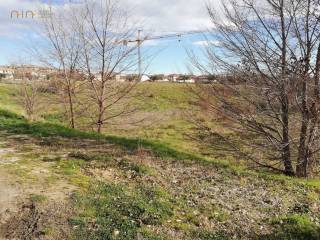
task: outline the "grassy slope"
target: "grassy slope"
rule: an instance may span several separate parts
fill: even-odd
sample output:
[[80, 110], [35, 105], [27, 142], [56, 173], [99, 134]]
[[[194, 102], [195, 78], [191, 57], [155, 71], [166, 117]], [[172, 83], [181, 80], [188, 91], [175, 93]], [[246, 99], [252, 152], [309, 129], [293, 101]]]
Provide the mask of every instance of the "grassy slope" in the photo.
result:
[[[174, 228], [183, 236], [193, 239], [229, 239], [225, 232], [212, 232], [203, 228], [196, 227], [199, 220], [194, 215], [195, 210], [185, 206], [187, 199], [173, 197], [162, 185], [150, 185], [144, 181], [131, 180], [125, 183], [96, 183], [88, 189], [88, 180], [84, 178], [87, 183], [75, 181], [86, 191], [78, 193], [75, 197], [75, 201], [79, 214], [71, 219], [71, 224], [81, 228], [77, 233], [77, 239], [90, 239], [94, 238], [101, 239], [130, 239], [138, 234], [150, 239], [165, 239], [167, 234], [163, 232], [158, 237], [154, 231], [145, 227], [150, 225], [155, 227]], [[240, 176], [251, 178], [264, 178], [271, 184], [282, 184], [286, 188], [290, 189], [300, 185], [302, 189], [313, 189], [315, 201], [320, 200], [317, 196], [320, 186], [318, 181], [309, 182], [265, 173], [257, 173], [244, 170], [219, 162], [213, 162], [198, 156], [177, 151], [162, 144], [121, 137], [107, 136], [73, 130], [59, 125], [44, 122], [28, 123], [23, 117], [1, 109], [0, 114], [0, 130], [5, 130], [14, 134], [25, 134], [37, 137], [46, 138], [51, 142], [53, 137], [61, 137], [67, 139], [92, 139], [113, 144], [131, 153], [136, 152], [140, 149], [148, 150], [157, 157], [170, 160], [185, 160], [216, 166], [228, 178], [236, 178]], [[317, 239], [320, 231], [309, 218], [305, 211], [298, 214], [291, 214], [272, 220], [277, 231], [271, 235], [258, 237], [268, 239], [284, 239], [289, 234], [296, 237], [287, 239]], [[75, 175], [78, 179], [82, 179], [79, 171], [93, 159], [98, 159], [97, 156], [83, 155], [76, 153], [72, 161], [58, 161], [62, 174]], [[155, 169], [150, 168], [146, 165], [121, 161], [119, 172], [124, 171], [140, 176], [155, 176]], [[95, 232], [89, 231], [92, 218], [96, 221], [96, 225], [100, 227], [101, 231]], [[216, 221], [225, 221], [226, 216], [222, 214]], [[117, 231], [121, 232], [119, 238], [115, 238]], [[168, 224], [169, 219], [177, 219], [172, 223]], [[185, 219], [186, 215], [180, 216], [181, 211], [189, 217]], [[203, 214], [210, 214], [210, 210], [206, 210]], [[179, 221], [183, 221], [185, 225], [181, 225]], [[79, 166], [76, 170], [73, 166]], [[98, 158], [101, 159], [101, 153]]]
[[[183, 84], [170, 84], [166, 83], [156, 84], [150, 84], [148, 83], [139, 85], [135, 91], [143, 93], [143, 97], [138, 98], [136, 103], [140, 105], [141, 111], [136, 114], [148, 114], [146, 122], [131, 128], [127, 128], [127, 126], [108, 127], [104, 132], [111, 135], [132, 137], [162, 142], [172, 147], [182, 149], [183, 151], [192, 152], [198, 151], [197, 146], [191, 141], [186, 140], [185, 134], [192, 132], [192, 125], [183, 119], [179, 114], [179, 109], [187, 107], [190, 99]], [[20, 104], [18, 104], [17, 87], [11, 84], [0, 83], [0, 108], [11, 111], [16, 113], [23, 114], [23, 110]], [[48, 104], [48, 99], [53, 99], [54, 95], [42, 94], [39, 99], [41, 116], [38, 116], [40, 120], [45, 120], [52, 123], [62, 123], [62, 107], [57, 104]], [[146, 100], [144, 96], [148, 96]]]
[[[181, 160], [196, 160], [203, 163], [214, 163], [220, 167], [230, 170], [239, 174], [246, 174], [248, 173], [261, 176], [261, 177], [281, 180], [286, 179], [293, 181], [303, 182], [311, 186], [320, 186], [320, 182], [317, 179], [313, 180], [296, 180], [284, 176], [266, 172], [248, 171], [242, 167], [232, 166], [227, 160], [221, 159], [213, 159], [202, 157], [194, 143], [185, 138], [184, 134], [190, 133], [192, 128], [190, 124], [179, 116], [173, 116], [165, 121], [161, 124], [152, 125], [147, 128], [143, 126], [137, 129], [123, 130], [111, 130], [106, 136], [93, 133], [84, 132], [70, 129], [57, 123], [61, 120], [54, 117], [51, 120], [50, 116], [59, 115], [59, 108], [55, 105], [47, 105], [44, 114], [43, 114], [45, 121], [29, 124], [21, 115], [23, 111], [17, 100], [17, 87], [11, 84], [6, 84], [0, 83], [0, 112], [1, 116], [11, 116], [0, 122], [0, 128], [13, 131], [17, 133], [22, 133], [31, 134], [35, 136], [50, 136], [103, 138], [109, 141], [123, 146], [134, 151], [142, 147], [149, 149], [159, 157], [164, 158], [173, 158]], [[142, 110], [148, 112], [153, 112], [161, 114], [163, 112], [187, 107], [190, 97], [186, 91], [185, 85], [181, 84], [164, 83], [154, 84], [147, 83], [138, 86], [138, 91], [142, 91], [147, 96], [153, 96], [147, 101], [143, 101]], [[41, 102], [53, 97], [49, 95], [43, 95], [39, 97]]]
[[[188, 198], [178, 197], [172, 192], [165, 186], [158, 182], [152, 183], [151, 178], [161, 178], [160, 182], [167, 181], [170, 174], [164, 178], [155, 166], [136, 162], [135, 158], [126, 160], [121, 158], [120, 162], [109, 161], [105, 162], [109, 155], [104, 157], [103, 153], [88, 154], [89, 150], [84, 154], [75, 151], [71, 160], [58, 160], [57, 165], [61, 174], [69, 175], [71, 180], [82, 188], [74, 197], [77, 214], [69, 220], [76, 229], [77, 239], [131, 239], [138, 235], [146, 239], [163, 239], [170, 238], [172, 230], [178, 234], [176, 239], [229, 239], [228, 231], [220, 232], [201, 225], [202, 217], [207, 217], [218, 225], [228, 221], [229, 215], [225, 213], [226, 209], [212, 209], [212, 205], [206, 205], [202, 208], [188, 207]], [[65, 139], [90, 139], [115, 145], [126, 151], [129, 156], [138, 154], [138, 158], [145, 158], [145, 151], [149, 152], [157, 158], [176, 161], [176, 160], [199, 163], [217, 168], [227, 182], [231, 180], [236, 182], [243, 179], [249, 179], [254, 184], [267, 184], [268, 188], [273, 189], [273, 185], [277, 186], [273, 191], [278, 191], [279, 186], [295, 196], [295, 192], [302, 202], [294, 212], [287, 211], [285, 215], [268, 219], [273, 227], [273, 233], [257, 237], [261, 239], [319, 239], [320, 229], [315, 225], [316, 219], [310, 220], [309, 209], [310, 204], [319, 202], [320, 181], [316, 180], [311, 181], [295, 179], [263, 172], [255, 172], [232, 166], [226, 162], [208, 159], [192, 154], [177, 150], [165, 144], [156, 141], [94, 134], [70, 129], [60, 125], [47, 122], [30, 123], [21, 116], [6, 110], [0, 110], [0, 130], [5, 130], [12, 134], [23, 134], [46, 139], [50, 143], [55, 141], [51, 138], [61, 137]], [[96, 164], [110, 166], [116, 165], [116, 169], [122, 177], [114, 182], [100, 182], [93, 178], [89, 181], [83, 174], [82, 169], [90, 167], [98, 168]], [[5, 108], [18, 112], [20, 111], [13, 99], [13, 89], [1, 86], [2, 99], [6, 104]], [[148, 111], [163, 111], [170, 109], [171, 105], [165, 102], [156, 107], [148, 107]], [[154, 88], [157, 92], [158, 85]], [[164, 95], [169, 94], [164, 90]], [[199, 210], [201, 215], [196, 214]], [[164, 85], [165, 89], [170, 87]], [[303, 205], [306, 200], [307, 205]], [[301, 196], [300, 191], [304, 192]], [[173, 140], [164, 140], [169, 142]]]
[[172, 147], [181, 149], [186, 152], [198, 152], [199, 150], [196, 144], [186, 138], [186, 134], [191, 133], [193, 127], [181, 114], [181, 110], [187, 108], [191, 99], [190, 94], [188, 94], [188, 90], [184, 84], [160, 83], [145, 83], [138, 86], [136, 90], [143, 93], [143, 97], [136, 102], [139, 104], [142, 111], [136, 114], [147, 114], [152, 116], [146, 121], [151, 123], [142, 124], [134, 128], [128, 128], [130, 129], [122, 128], [121, 130], [117, 129], [108, 129], [106, 133], [110, 133], [118, 135], [133, 137], [138, 137], [144, 139], [149, 139], [153, 141], [160, 141]]
[[0, 83], [0, 107], [3, 109], [9, 110], [13, 112], [22, 113], [22, 108], [17, 104], [16, 95], [17, 88], [13, 85]]
[[151, 150], [157, 156], [163, 158], [173, 158], [179, 160], [191, 160], [206, 161], [205, 159], [198, 156], [178, 151], [163, 144], [146, 140], [114, 136], [107, 136], [90, 132], [85, 132], [71, 129], [62, 125], [45, 122], [40, 122], [30, 123], [23, 117], [9, 111], [4, 110], [0, 110], [0, 130], [4, 130], [9, 131], [16, 134], [29, 134], [33, 136], [42, 137], [49, 137], [58, 136], [66, 138], [85, 138], [102, 139], [107, 141], [111, 143], [119, 145], [129, 150], [134, 151], [141, 147]]

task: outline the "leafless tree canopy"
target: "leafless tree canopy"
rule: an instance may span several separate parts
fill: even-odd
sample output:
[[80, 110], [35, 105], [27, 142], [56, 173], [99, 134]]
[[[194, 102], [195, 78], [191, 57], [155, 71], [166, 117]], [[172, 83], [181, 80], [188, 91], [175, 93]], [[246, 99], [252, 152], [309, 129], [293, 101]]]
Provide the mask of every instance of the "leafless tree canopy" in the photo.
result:
[[81, 62], [81, 70], [87, 75], [87, 85], [89, 100], [88, 114], [95, 125], [98, 132], [101, 132], [102, 126], [109, 120], [120, 115], [127, 114], [134, 110], [132, 107], [128, 98], [129, 94], [138, 81], [137, 79], [131, 83], [122, 83], [120, 84], [115, 81], [117, 75], [130, 72], [135, 70], [137, 65], [136, 49], [136, 45], [131, 45], [125, 44], [126, 40], [133, 36], [136, 31], [133, 24], [129, 22], [127, 13], [121, 9], [119, 4], [115, 1], [106, 0], [103, 4], [91, 3], [87, 3], [83, 12], [77, 18], [77, 28], [79, 33], [82, 51]]
[[135, 108], [130, 100], [130, 94], [137, 81], [130, 83], [120, 83], [115, 81], [117, 75], [134, 71], [137, 64], [136, 50], [137, 46], [134, 44], [126, 44], [126, 40], [133, 36], [136, 31], [133, 23], [129, 21], [128, 14], [121, 7], [118, 1], [104, 0], [102, 1], [86, 1], [82, 4], [73, 5], [68, 9], [53, 14], [48, 18], [44, 19], [42, 30], [47, 39], [46, 50], [41, 59], [47, 65], [56, 69], [56, 75], [53, 79], [56, 81], [71, 127], [75, 128], [77, 123], [89, 122], [89, 124], [99, 132], [101, 132], [103, 125], [109, 120], [118, 116], [131, 113]]
[[[205, 50], [206, 61], [201, 61], [195, 54], [190, 53], [193, 65], [202, 72], [227, 76], [224, 78], [220, 77], [219, 84], [215, 84], [209, 87], [200, 85], [195, 92], [198, 97], [201, 109], [214, 116], [219, 115], [231, 122], [230, 127], [248, 136], [241, 139], [241, 147], [235, 145], [232, 138], [223, 136], [219, 133], [220, 139], [226, 142], [235, 150], [261, 166], [281, 171], [288, 175], [297, 175], [306, 178], [311, 169], [318, 163], [319, 139], [319, 110], [320, 98], [319, 94], [320, 56], [320, 17], [319, 0], [229, 0], [223, 1], [222, 9], [215, 9], [209, 5], [207, 9], [214, 26], [208, 38], [213, 37], [219, 40], [219, 44], [212, 44], [208, 39], [208, 46]], [[217, 135], [210, 127], [205, 129], [212, 135]]]
[[44, 43], [41, 49], [35, 49], [40, 61], [51, 68], [56, 69], [54, 76], [52, 79], [59, 90], [60, 97], [59, 100], [63, 103], [70, 127], [75, 128], [76, 126], [76, 94], [78, 90], [80, 80], [83, 80], [79, 71], [79, 65], [81, 50], [78, 34], [74, 29], [75, 25], [73, 21], [72, 15], [66, 13], [65, 11], [47, 16], [49, 18], [44, 18], [41, 25], [41, 32], [45, 37]]
[[17, 93], [18, 101], [23, 108], [24, 111], [26, 115], [30, 121], [34, 121], [36, 119], [37, 111], [39, 111], [40, 106], [40, 102], [39, 95], [40, 84], [38, 81], [34, 81], [32, 75], [28, 74], [23, 71], [21, 71], [18, 73], [21, 80], [20, 84], [18, 84], [18, 89]]

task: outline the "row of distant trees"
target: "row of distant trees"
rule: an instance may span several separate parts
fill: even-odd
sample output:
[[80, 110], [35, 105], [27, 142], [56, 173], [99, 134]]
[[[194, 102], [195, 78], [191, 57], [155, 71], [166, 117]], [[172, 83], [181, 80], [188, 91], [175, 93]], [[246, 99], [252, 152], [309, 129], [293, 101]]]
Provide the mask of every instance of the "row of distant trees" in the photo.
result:
[[[206, 58], [203, 62], [194, 53], [190, 52], [193, 65], [197, 70], [209, 74], [213, 72], [219, 72], [235, 79], [241, 84], [232, 84], [228, 81], [220, 81], [221, 84], [210, 87], [200, 85], [194, 92], [198, 97], [198, 105], [209, 121], [196, 121], [202, 136], [206, 136], [211, 145], [217, 142], [223, 142], [225, 147], [234, 152], [244, 159], [249, 159], [259, 166], [281, 172], [291, 176], [307, 177], [318, 169], [320, 144], [319, 138], [320, 110], [320, 0], [229, 0], [223, 1], [222, 8], [218, 10], [210, 5], [206, 6], [214, 27], [211, 34], [218, 40], [220, 44], [212, 44], [209, 40], [205, 52]], [[218, 119], [239, 135], [231, 134], [227, 135], [215, 130], [209, 123], [220, 121]]]

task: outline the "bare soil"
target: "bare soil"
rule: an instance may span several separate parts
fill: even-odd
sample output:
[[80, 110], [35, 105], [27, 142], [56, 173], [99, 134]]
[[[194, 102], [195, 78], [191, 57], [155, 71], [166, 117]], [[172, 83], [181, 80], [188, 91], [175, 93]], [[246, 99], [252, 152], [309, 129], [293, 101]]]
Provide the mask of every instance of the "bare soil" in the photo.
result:
[[[67, 221], [68, 216], [72, 210], [68, 202], [69, 197], [76, 188], [63, 179], [59, 179], [53, 184], [46, 184], [45, 180], [52, 171], [48, 163], [39, 161], [39, 165], [35, 165], [25, 158], [29, 154], [31, 150], [35, 152], [42, 151], [32, 138], [27, 136], [11, 135], [2, 132], [0, 135], [1, 142], [0, 143], [0, 240], [11, 239], [66, 239], [70, 232]], [[44, 201], [37, 200], [35, 196], [40, 196]], [[51, 232], [48, 237], [49, 230]]]

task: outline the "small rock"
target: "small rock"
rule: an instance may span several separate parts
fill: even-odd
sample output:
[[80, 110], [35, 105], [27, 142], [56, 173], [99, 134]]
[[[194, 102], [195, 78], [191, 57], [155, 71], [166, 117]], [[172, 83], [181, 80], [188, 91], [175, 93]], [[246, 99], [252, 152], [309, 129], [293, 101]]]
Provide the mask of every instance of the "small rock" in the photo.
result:
[[120, 231], [116, 229], [113, 231], [113, 236], [116, 237], [120, 234]]

